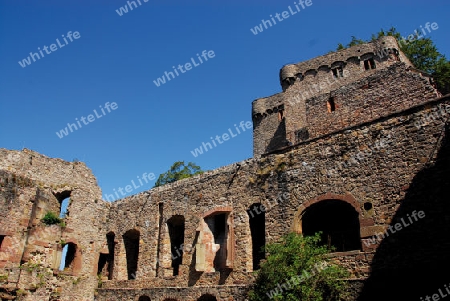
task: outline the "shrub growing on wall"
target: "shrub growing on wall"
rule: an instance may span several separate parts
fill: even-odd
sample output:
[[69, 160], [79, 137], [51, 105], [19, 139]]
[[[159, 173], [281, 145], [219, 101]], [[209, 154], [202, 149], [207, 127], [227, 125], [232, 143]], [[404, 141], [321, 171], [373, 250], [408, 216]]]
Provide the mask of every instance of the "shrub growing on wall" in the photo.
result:
[[346, 288], [346, 283], [343, 279], [349, 277], [349, 272], [342, 267], [332, 262], [331, 258], [326, 256], [331, 250], [324, 246], [320, 245], [321, 238], [318, 232], [315, 236], [303, 237], [301, 234], [291, 233], [284, 236], [279, 242], [266, 245], [267, 259], [262, 262], [260, 270], [256, 272], [256, 281], [249, 294], [250, 301], [276, 300], [291, 301], [311, 301], [340, 300], [344, 295]]
[[42, 217], [42, 222], [47, 225], [51, 225], [58, 224], [62, 223], [64, 221], [60, 218], [59, 218], [57, 214], [51, 211], [47, 211], [47, 212], [43, 218]]

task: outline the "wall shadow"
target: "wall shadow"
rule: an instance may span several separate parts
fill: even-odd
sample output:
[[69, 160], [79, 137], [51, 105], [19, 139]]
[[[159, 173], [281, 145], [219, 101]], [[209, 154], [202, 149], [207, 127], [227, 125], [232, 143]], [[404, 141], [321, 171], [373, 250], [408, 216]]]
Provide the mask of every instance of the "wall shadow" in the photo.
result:
[[[386, 237], [381, 241], [373, 259], [370, 276], [365, 282], [356, 301], [389, 300], [424, 300], [427, 295], [439, 294], [439, 288], [444, 295], [450, 296], [447, 292], [444, 285], [448, 286], [450, 291], [450, 194], [450, 157], [449, 126], [446, 125], [443, 135], [443, 139], [434, 164], [429, 164], [416, 174], [406, 192], [405, 196], [390, 225], [394, 228], [396, 223], [407, 224], [402, 229]], [[407, 217], [414, 211], [424, 211], [425, 217], [411, 223]]]
[[286, 130], [285, 119], [283, 119], [278, 125], [277, 129], [267, 145], [266, 144], [264, 152], [268, 152], [276, 150], [276, 149], [288, 146], [288, 142], [286, 139]]

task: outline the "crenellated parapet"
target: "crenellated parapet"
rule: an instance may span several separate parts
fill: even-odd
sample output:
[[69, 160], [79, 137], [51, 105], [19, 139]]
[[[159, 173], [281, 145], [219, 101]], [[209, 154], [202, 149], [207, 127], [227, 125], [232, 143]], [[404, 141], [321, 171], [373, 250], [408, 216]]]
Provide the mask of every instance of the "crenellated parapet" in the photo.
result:
[[388, 66], [395, 62], [404, 62], [408, 65], [412, 65], [405, 55], [400, 52], [398, 43], [394, 37], [386, 36], [369, 43], [358, 45], [311, 59], [307, 61], [283, 66], [280, 71], [280, 83], [284, 91], [295, 83], [304, 81], [307, 83], [317, 82], [328, 76], [336, 78], [344, 77], [346, 68], [350, 77], [355, 76], [365, 70], [380, 69]]

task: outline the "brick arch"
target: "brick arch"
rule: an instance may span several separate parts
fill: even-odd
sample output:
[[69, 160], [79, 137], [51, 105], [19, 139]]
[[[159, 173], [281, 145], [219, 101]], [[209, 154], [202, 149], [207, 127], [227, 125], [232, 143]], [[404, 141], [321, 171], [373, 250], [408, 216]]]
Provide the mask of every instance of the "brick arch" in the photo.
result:
[[322, 64], [324, 65], [320, 65], [317, 69], [318, 72], [321, 72], [322, 71], [327, 73], [328, 72], [331, 70], [330, 65], [326, 64]]
[[291, 228], [291, 232], [302, 233], [302, 218], [304, 213], [306, 209], [312, 205], [325, 200], [339, 200], [347, 203], [351, 205], [357, 212], [360, 225], [360, 230], [361, 238], [365, 237], [370, 227], [374, 225], [374, 221], [373, 218], [364, 218], [362, 210], [362, 203], [358, 202], [350, 193], [340, 194], [326, 193], [309, 200], [300, 205], [294, 217], [293, 223]]
[[304, 72], [304, 76], [305, 78], [308, 77], [315, 77], [317, 75], [318, 71], [315, 69], [309, 69]]
[[217, 301], [217, 299], [214, 295], [207, 293], [206, 294], [202, 294], [197, 300], [198, 301]]
[[337, 60], [339, 61], [333, 61], [335, 62], [331, 63], [330, 68], [331, 69], [338, 67], [340, 67], [344, 68], [346, 66], [346, 62], [341, 60]]
[[348, 64], [349, 63], [359, 63], [360, 61], [360, 57], [355, 55], [351, 56], [346, 59], [346, 63]]
[[360, 55], [360, 60], [363, 61], [366, 59], [373, 58], [375, 57], [375, 53], [371, 51]]

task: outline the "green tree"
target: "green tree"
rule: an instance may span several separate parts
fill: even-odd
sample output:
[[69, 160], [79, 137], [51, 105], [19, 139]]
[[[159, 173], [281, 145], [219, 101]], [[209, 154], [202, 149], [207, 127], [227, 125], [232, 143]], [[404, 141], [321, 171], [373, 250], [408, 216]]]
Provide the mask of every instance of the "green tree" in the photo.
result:
[[342, 279], [349, 277], [349, 272], [342, 267], [332, 262], [330, 257], [325, 255], [331, 251], [321, 244], [320, 232], [314, 236], [304, 237], [300, 234], [292, 233], [283, 236], [280, 242], [266, 245], [267, 259], [261, 263], [261, 268], [256, 273], [256, 281], [249, 293], [249, 299], [252, 301], [278, 300], [289, 301], [307, 301], [340, 300], [344, 295], [346, 287], [346, 281]]
[[[402, 51], [416, 68], [426, 72], [433, 76], [436, 82], [437, 88], [444, 95], [450, 92], [450, 62], [438, 51], [436, 46], [430, 37], [423, 38], [422, 36], [419, 36], [420, 31], [418, 30], [414, 33], [412, 39], [404, 39], [394, 26], [387, 30], [382, 29], [376, 34], [372, 34], [371, 41], [373, 41], [384, 36], [392, 36], [396, 38]], [[365, 41], [352, 36], [352, 39], [345, 48], [342, 43], [338, 43], [337, 50], [339, 50], [359, 44], [365, 43], [370, 41]]]
[[195, 175], [203, 173], [200, 167], [190, 161], [186, 166], [184, 161], [176, 161], [170, 168], [167, 172], [160, 174], [154, 186], [155, 187], [161, 186], [165, 184], [172, 183], [179, 180], [191, 177]]

